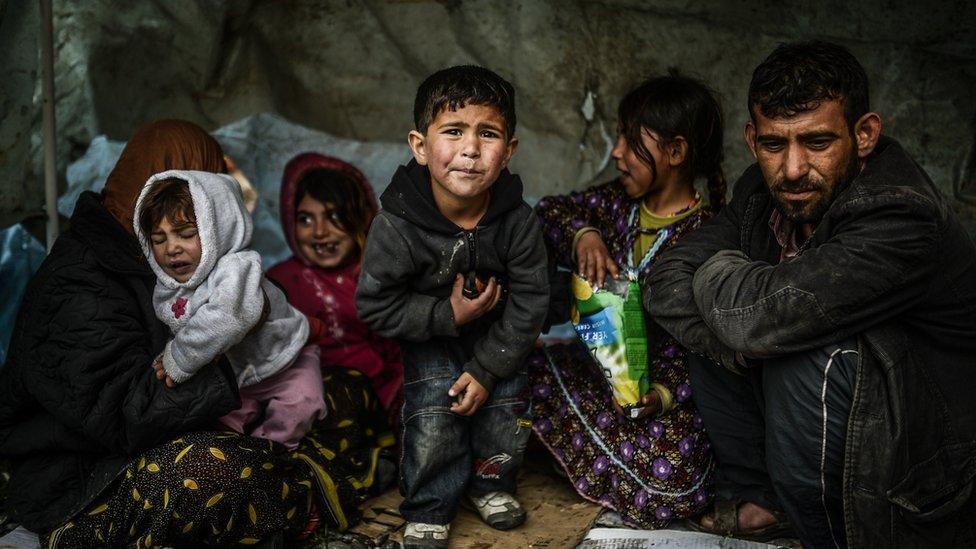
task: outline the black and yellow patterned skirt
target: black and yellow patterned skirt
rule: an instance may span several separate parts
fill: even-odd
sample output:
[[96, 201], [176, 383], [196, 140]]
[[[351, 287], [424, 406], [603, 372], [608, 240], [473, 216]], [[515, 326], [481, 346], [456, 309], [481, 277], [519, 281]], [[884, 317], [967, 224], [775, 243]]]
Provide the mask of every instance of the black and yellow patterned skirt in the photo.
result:
[[342, 531], [359, 521], [359, 504], [382, 489], [376, 471], [382, 455], [393, 447], [394, 439], [387, 425], [385, 414], [366, 377], [354, 370], [328, 370], [323, 378], [329, 415], [312, 429], [296, 450], [289, 452], [282, 445], [225, 431], [192, 432], [152, 449], [130, 462], [116, 480], [85, 510], [41, 539], [47, 547], [68, 548], [108, 546], [145, 548], [162, 546], [189, 547], [204, 545], [252, 545], [278, 531], [294, 537], [308, 524], [312, 508], [317, 509], [324, 524]]

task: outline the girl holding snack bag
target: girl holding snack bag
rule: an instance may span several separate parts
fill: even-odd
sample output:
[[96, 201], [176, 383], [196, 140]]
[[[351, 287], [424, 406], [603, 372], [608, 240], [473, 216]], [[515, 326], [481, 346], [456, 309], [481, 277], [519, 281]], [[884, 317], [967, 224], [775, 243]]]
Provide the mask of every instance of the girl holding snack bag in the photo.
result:
[[[712, 458], [701, 418], [693, 405], [683, 349], [664, 330], [643, 320], [636, 280], [653, 270], [658, 255], [712, 216], [724, 204], [726, 186], [722, 170], [723, 148], [722, 117], [719, 103], [701, 82], [673, 73], [648, 80], [627, 94], [618, 107], [618, 140], [611, 154], [621, 175], [613, 181], [565, 196], [544, 197], [536, 207], [548, 246], [560, 266], [578, 272], [573, 275], [573, 320], [581, 342], [550, 346], [530, 357], [530, 372], [533, 394], [534, 430], [556, 458], [581, 496], [618, 511], [626, 523], [649, 529], [700, 513], [712, 499]], [[704, 180], [704, 194], [695, 189], [698, 180]]]

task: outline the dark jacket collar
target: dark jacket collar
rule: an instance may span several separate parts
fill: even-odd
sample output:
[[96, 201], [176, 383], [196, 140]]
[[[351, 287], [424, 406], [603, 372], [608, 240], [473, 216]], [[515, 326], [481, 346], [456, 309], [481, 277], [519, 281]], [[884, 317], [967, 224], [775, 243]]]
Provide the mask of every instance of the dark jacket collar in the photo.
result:
[[134, 274], [144, 276], [153, 276], [147, 261], [135, 237], [122, 226], [102, 204], [101, 198], [97, 193], [86, 191], [80, 195], [71, 218], [69, 232], [86, 244], [101, 265], [108, 270], [124, 274]]
[[[437, 207], [432, 192], [429, 172], [427, 168], [418, 164], [414, 159], [406, 165], [398, 168], [390, 184], [381, 196], [382, 207], [389, 212], [427, 230], [447, 234], [457, 234], [463, 230], [444, 216]], [[487, 212], [479, 222], [478, 226], [488, 225], [495, 219], [518, 207], [522, 200], [523, 185], [519, 177], [504, 168], [491, 188], [491, 196]]]

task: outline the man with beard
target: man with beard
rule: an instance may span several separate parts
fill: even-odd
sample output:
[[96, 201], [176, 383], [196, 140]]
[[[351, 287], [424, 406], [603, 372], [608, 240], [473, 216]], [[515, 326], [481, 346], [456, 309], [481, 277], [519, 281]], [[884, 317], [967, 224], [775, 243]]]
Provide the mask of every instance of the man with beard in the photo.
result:
[[791, 522], [806, 547], [976, 546], [976, 404], [976, 248], [938, 188], [895, 140], [881, 135], [881, 116], [869, 110], [867, 77], [862, 66], [845, 48], [820, 41], [779, 46], [754, 72], [747, 99], [751, 117], [744, 136], [757, 161], [736, 183], [732, 202], [712, 221], [677, 244], [642, 283], [645, 305], [653, 318], [696, 355], [689, 357], [694, 396], [718, 460], [715, 510], [692, 526], [725, 535], [759, 538], [782, 535]]

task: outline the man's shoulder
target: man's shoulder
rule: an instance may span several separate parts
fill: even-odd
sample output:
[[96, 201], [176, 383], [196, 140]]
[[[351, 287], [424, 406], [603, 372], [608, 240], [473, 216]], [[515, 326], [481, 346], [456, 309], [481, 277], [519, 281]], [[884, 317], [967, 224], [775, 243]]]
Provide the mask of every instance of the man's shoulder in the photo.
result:
[[845, 210], [856, 211], [898, 205], [909, 208], [917, 213], [937, 218], [944, 218], [950, 216], [951, 208], [945, 196], [924, 170], [894, 139], [882, 137], [876, 149], [868, 158], [862, 171], [853, 181], [844, 200]]
[[732, 188], [733, 196], [733, 200], [740, 199], [747, 199], [755, 194], [768, 193], [768, 189], [766, 185], [764, 177], [758, 163], [754, 163], [747, 167], [736, 181]]

